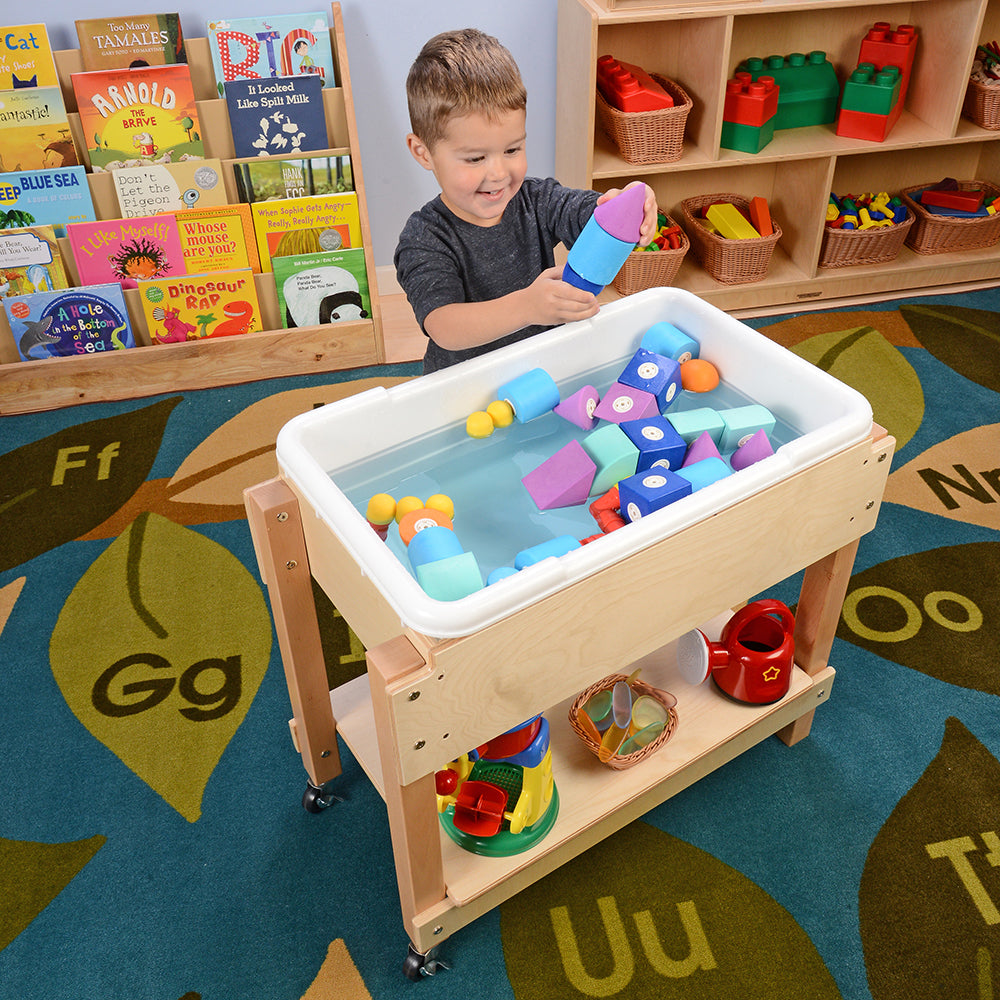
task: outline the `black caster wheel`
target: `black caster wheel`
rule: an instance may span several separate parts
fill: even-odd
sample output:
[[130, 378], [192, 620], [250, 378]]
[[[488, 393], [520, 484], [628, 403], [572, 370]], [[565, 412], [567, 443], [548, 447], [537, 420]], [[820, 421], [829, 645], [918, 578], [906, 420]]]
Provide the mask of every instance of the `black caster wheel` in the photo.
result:
[[302, 798], [302, 806], [308, 813], [320, 813], [335, 803], [343, 800], [334, 794], [314, 785], [309, 782]]
[[407, 955], [403, 964], [403, 974], [412, 981], [418, 981], [426, 976], [433, 976], [440, 970], [446, 970], [450, 968], [446, 963], [433, 957], [434, 948], [426, 953], [420, 953], [409, 943]]

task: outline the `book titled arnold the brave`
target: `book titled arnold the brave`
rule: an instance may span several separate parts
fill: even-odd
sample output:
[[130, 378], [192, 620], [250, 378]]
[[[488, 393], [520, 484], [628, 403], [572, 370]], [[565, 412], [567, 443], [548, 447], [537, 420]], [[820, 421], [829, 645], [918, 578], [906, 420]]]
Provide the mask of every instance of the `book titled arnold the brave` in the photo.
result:
[[81, 284], [96, 284], [117, 281], [125, 288], [136, 288], [139, 280], [186, 274], [184, 257], [175, 217], [170, 213], [129, 219], [114, 219], [68, 225], [67, 233]]
[[76, 21], [83, 70], [127, 68], [134, 66], [186, 63], [186, 57], [179, 15], [175, 13], [137, 14], [119, 17], [81, 19]]
[[80, 116], [81, 131], [87, 146], [93, 172], [113, 170], [119, 167], [204, 158], [205, 154], [189, 68], [185, 63], [120, 70], [104, 70], [70, 74]]

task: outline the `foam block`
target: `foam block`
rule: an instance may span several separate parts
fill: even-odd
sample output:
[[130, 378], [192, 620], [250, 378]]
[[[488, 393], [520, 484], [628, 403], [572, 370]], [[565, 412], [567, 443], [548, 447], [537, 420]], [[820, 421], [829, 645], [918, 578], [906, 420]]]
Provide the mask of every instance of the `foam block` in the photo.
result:
[[665, 417], [658, 415], [650, 418], [623, 422], [620, 426], [639, 451], [639, 456], [636, 471], [640, 472], [652, 468], [678, 469], [686, 459], [687, 445], [672, 425]]
[[449, 528], [435, 525], [421, 529], [414, 534], [407, 548], [407, 553], [410, 563], [415, 569], [420, 565], [461, 554], [464, 550], [455, 532]]
[[549, 557], [557, 557], [581, 546], [580, 540], [571, 535], [562, 535], [521, 551], [515, 556], [514, 565], [517, 570], [533, 565]]
[[[636, 244], [635, 240], [626, 242], [606, 232], [597, 221], [596, 217], [592, 217], [586, 225], [567, 256], [567, 266], [578, 276], [589, 282], [602, 288], [611, 282]], [[564, 269], [563, 279], [568, 280]]]
[[540, 510], [546, 510], [581, 504], [587, 500], [598, 468], [578, 440], [572, 440], [522, 478], [522, 482]]
[[591, 430], [597, 425], [598, 421], [594, 414], [600, 399], [597, 389], [590, 385], [586, 385], [569, 396], [553, 409], [555, 413], [584, 430]]
[[730, 463], [733, 469], [739, 471], [761, 460], [774, 454], [774, 450], [764, 430], [758, 430], [737, 449], [730, 458]]
[[615, 197], [597, 206], [592, 217], [605, 232], [621, 241], [635, 245], [640, 237], [640, 229], [643, 221], [646, 191], [645, 185], [637, 184], [628, 188]]
[[660, 414], [657, 399], [652, 393], [616, 382], [607, 391], [593, 413], [597, 418], [616, 423]]
[[518, 570], [511, 566], [499, 566], [492, 571], [488, 576], [486, 582], [487, 586], [491, 585], [510, 576], [516, 575]]
[[708, 458], [721, 458], [718, 448], [710, 433], [706, 431], [698, 436], [688, 447], [685, 457], [682, 463], [682, 467], [687, 467]]
[[712, 456], [683, 467], [676, 472], [678, 476], [689, 481], [694, 491], [701, 489], [732, 474], [732, 470], [720, 456]]
[[645, 349], [672, 359], [682, 365], [686, 361], [699, 356], [699, 343], [670, 322], [662, 321], [656, 323], [647, 330], [641, 339], [640, 346]]
[[690, 481], [666, 469], [650, 469], [623, 480], [619, 484], [620, 511], [623, 518], [631, 523], [691, 493], [692, 485]]
[[670, 406], [682, 389], [681, 366], [672, 359], [640, 347], [630, 360], [618, 378], [619, 383], [651, 393], [656, 399], [660, 413]]
[[535, 368], [519, 376], [500, 387], [498, 394], [501, 400], [507, 401], [511, 406], [518, 421], [524, 423], [553, 409], [560, 401], [558, 388], [549, 374], [540, 368]]
[[769, 435], [774, 429], [775, 419], [772, 413], [761, 404], [750, 404], [719, 411], [724, 427], [719, 443], [720, 452], [733, 451], [742, 445], [748, 438], [759, 430], [763, 430]]
[[458, 600], [483, 588], [482, 575], [474, 555], [470, 552], [463, 553], [418, 566], [415, 570], [417, 581], [425, 592], [434, 599], [445, 601]]
[[602, 291], [606, 283], [600, 284], [587, 280], [577, 273], [568, 261], [564, 266], [562, 276], [562, 280], [567, 283], [596, 295]]
[[696, 409], [681, 411], [669, 414], [667, 418], [685, 441], [690, 443], [707, 432], [718, 447], [725, 427], [723, 419], [716, 410], [708, 407], [701, 407]]
[[618, 424], [610, 423], [598, 428], [585, 437], [581, 443], [584, 449], [596, 465], [597, 471], [591, 489], [591, 495], [602, 495], [624, 478], [633, 475], [636, 471], [639, 454], [638, 450]]

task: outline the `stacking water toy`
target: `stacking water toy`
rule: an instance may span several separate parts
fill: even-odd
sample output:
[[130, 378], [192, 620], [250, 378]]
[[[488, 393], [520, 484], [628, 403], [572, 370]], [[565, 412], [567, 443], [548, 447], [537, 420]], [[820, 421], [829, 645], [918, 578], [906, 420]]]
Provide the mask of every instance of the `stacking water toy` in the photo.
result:
[[561, 279], [572, 285], [597, 294], [613, 280], [640, 239], [640, 230], [645, 215], [644, 208], [646, 193], [646, 185], [636, 184], [596, 207], [592, 216], [569, 252]]
[[491, 402], [485, 411], [476, 411], [467, 418], [466, 430], [470, 437], [483, 438], [490, 436], [494, 429], [509, 426], [515, 419], [520, 423], [525, 423], [552, 410], [560, 404], [559, 390], [551, 376], [540, 367], [518, 376], [500, 387], [498, 391], [499, 399]]

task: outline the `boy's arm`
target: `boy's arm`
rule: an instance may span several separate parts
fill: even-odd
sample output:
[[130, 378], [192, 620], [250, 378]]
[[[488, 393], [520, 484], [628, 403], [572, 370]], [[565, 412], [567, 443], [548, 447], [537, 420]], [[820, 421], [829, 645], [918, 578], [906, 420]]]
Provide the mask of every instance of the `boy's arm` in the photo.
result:
[[557, 266], [543, 271], [529, 286], [492, 300], [477, 302], [458, 302], [439, 307], [428, 314], [424, 322], [424, 330], [441, 348], [453, 351], [466, 349], [489, 343], [524, 327], [534, 325], [551, 326], [588, 318], [598, 313], [598, 302], [594, 295], [560, 280], [564, 268]]

